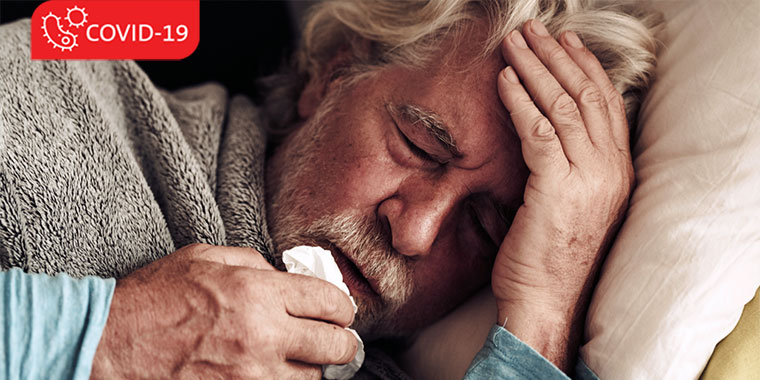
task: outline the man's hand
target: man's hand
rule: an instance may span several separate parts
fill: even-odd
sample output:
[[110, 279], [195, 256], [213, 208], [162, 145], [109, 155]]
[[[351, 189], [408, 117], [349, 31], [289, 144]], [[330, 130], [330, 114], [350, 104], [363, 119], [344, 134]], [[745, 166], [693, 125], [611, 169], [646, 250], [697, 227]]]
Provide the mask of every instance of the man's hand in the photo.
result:
[[497, 299], [500, 324], [507, 320], [506, 328], [565, 371], [572, 368], [597, 270], [623, 216], [634, 180], [628, 138], [628, 130], [622, 98], [614, 88], [596, 57], [571, 33], [564, 33], [559, 44], [538, 21], [526, 22], [522, 35], [515, 30], [502, 42], [502, 53], [509, 66], [499, 74], [498, 91], [520, 138], [524, 160], [531, 172], [526, 185], [524, 200], [500, 249], [492, 274], [492, 288]]
[[141, 269], [117, 282], [107, 323], [96, 353], [92, 373], [92, 378], [218, 378], [317, 379], [321, 377], [321, 364], [342, 364], [352, 361], [358, 343], [353, 335], [342, 328], [353, 321], [353, 307], [348, 297], [331, 283], [314, 278], [275, 271], [254, 249], [223, 247], [196, 244], [186, 247]]

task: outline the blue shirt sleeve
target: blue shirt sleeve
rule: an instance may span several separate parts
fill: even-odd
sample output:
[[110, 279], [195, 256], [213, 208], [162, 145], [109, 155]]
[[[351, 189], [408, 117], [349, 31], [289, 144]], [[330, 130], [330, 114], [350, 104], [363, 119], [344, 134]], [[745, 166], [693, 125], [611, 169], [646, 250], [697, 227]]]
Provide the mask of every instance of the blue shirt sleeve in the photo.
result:
[[91, 277], [76, 279], [64, 274], [53, 277], [41, 274], [28, 274], [15, 267], [7, 272], [0, 272], [0, 304], [3, 309], [0, 315], [0, 378], [9, 379], [89, 379], [93, 359], [106, 322], [116, 280]]
[[[521, 341], [508, 331], [495, 324], [491, 329], [484, 345], [474, 359], [465, 375], [464, 380], [495, 379], [570, 379], [567, 375], [529, 346]], [[599, 380], [597, 376], [579, 358], [575, 371], [574, 378], [584, 380]]]

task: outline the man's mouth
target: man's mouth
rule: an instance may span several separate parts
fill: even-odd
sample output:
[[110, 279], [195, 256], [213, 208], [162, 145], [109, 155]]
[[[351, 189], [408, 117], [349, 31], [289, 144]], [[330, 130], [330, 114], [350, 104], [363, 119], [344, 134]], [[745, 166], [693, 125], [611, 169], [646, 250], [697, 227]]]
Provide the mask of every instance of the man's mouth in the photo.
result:
[[349, 289], [352, 296], [356, 296], [358, 294], [373, 298], [379, 297], [379, 293], [377, 291], [377, 284], [372, 282], [365, 277], [351, 259], [350, 259], [344, 254], [342, 250], [332, 243], [328, 242], [328, 249], [333, 256], [343, 276], [343, 280]]

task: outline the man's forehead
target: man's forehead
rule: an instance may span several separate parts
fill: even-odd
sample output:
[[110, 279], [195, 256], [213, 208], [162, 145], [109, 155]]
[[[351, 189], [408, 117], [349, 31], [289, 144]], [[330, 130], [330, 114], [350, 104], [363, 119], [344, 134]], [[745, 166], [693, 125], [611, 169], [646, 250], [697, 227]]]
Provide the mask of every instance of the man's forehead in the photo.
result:
[[498, 96], [496, 81], [499, 72], [505, 65], [500, 55], [494, 54], [480, 60], [471, 48], [461, 48], [450, 51], [443, 50], [425, 68], [408, 71], [397, 83], [403, 88], [398, 91], [397, 98], [412, 106], [434, 113], [443, 124], [449, 127], [449, 132], [457, 142], [463, 153], [495, 144], [484, 144], [513, 139], [517, 136], [509, 131], [511, 126], [507, 112]]

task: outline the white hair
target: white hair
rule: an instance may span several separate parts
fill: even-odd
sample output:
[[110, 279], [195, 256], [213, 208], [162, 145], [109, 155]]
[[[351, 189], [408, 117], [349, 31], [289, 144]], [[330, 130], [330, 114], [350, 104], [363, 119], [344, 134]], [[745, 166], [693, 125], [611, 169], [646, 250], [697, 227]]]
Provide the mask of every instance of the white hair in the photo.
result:
[[[296, 104], [301, 91], [308, 79], [330, 77], [340, 74], [355, 74], [394, 64], [416, 67], [424, 66], [448, 34], [461, 31], [469, 22], [488, 21], [489, 35], [482, 47], [482, 57], [491, 54], [510, 31], [520, 28], [525, 21], [535, 18], [540, 20], [555, 37], [567, 30], [573, 30], [601, 62], [612, 82], [624, 98], [629, 124], [634, 125], [642, 94], [648, 86], [656, 61], [657, 42], [655, 37], [662, 26], [662, 17], [642, 7], [641, 3], [621, 5], [589, 0], [431, 0], [425, 1], [373, 0], [369, 1], [327, 0], [312, 6], [303, 24], [302, 40], [289, 70], [261, 81], [267, 92], [264, 108], [269, 122], [273, 128], [287, 128], [296, 118]], [[344, 49], [348, 49], [354, 54], [350, 64], [339, 67], [337, 72], [326, 73], [329, 61]]]

